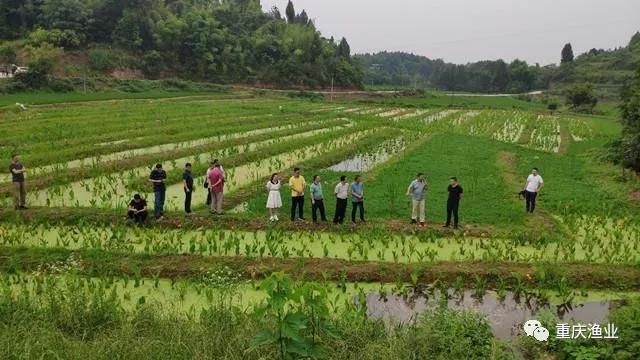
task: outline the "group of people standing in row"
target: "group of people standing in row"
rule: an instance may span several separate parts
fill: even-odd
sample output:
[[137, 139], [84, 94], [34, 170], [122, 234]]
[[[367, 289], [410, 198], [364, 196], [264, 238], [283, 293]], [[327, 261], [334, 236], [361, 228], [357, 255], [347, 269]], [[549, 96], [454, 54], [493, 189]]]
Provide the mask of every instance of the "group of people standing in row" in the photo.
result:
[[[348, 183], [345, 176], [341, 176], [333, 191], [336, 201], [336, 205], [333, 223], [344, 224], [349, 196], [352, 204], [351, 221], [355, 224], [357, 213], [361, 222], [365, 222], [364, 207], [364, 190], [360, 175], [356, 175], [352, 183]], [[224, 195], [225, 172], [218, 159], [211, 162], [206, 174], [204, 185], [208, 192], [207, 200], [211, 213], [221, 215]], [[424, 173], [418, 173], [406, 190], [406, 195], [411, 197], [412, 201], [411, 223], [425, 226], [425, 194], [429, 187]], [[300, 168], [296, 167], [288, 182], [291, 192], [291, 221], [304, 221], [304, 202], [307, 184], [301, 173]], [[27, 209], [26, 203], [25, 174], [27, 170], [22, 164], [18, 154], [13, 154], [9, 170], [11, 176], [16, 210]], [[154, 195], [154, 216], [160, 219], [164, 214], [167, 175], [161, 164], [157, 164], [149, 176], [149, 180], [152, 184]], [[452, 225], [456, 229], [459, 224], [459, 206], [464, 192], [456, 177], [449, 178], [445, 228]], [[312, 219], [314, 223], [327, 220], [324, 202], [325, 198], [320, 176], [315, 175], [308, 189], [311, 200]], [[520, 193], [525, 199], [526, 213], [534, 213], [537, 196], [544, 186], [544, 182], [537, 168], [533, 168], [525, 183], [524, 188]], [[282, 179], [278, 173], [273, 173], [265, 186], [268, 193], [266, 206], [269, 211], [270, 221], [279, 221], [278, 212], [282, 205], [280, 193]], [[186, 163], [182, 178], [182, 184], [185, 195], [184, 210], [187, 214], [191, 213], [192, 194], [195, 190], [191, 163]], [[128, 205], [128, 217], [137, 222], [144, 222], [148, 215], [146, 200], [136, 193]]]
[[[359, 214], [359, 218], [362, 223], [366, 222], [364, 214], [364, 195], [363, 186], [360, 176], [356, 175], [352, 184], [346, 183], [346, 176], [341, 176], [340, 180], [336, 185], [334, 189], [334, 195], [336, 198], [336, 208], [333, 220], [334, 224], [342, 224], [345, 220], [348, 199], [351, 195], [352, 208], [351, 217], [352, 222], [356, 223], [356, 214]], [[296, 167], [288, 183], [291, 190], [291, 221], [304, 221], [304, 202], [307, 185], [305, 178], [300, 174], [300, 168]], [[309, 187], [309, 193], [311, 200], [312, 219], [315, 224], [319, 221], [327, 222], [326, 212], [324, 202], [325, 199], [321, 179], [319, 175], [315, 175]], [[266, 206], [269, 210], [270, 216], [270, 221], [278, 221], [278, 211], [282, 206], [282, 202], [280, 194], [280, 189], [282, 185], [279, 173], [273, 173], [266, 186], [268, 193]]]
[[[333, 223], [340, 224], [344, 223], [349, 196], [352, 204], [351, 219], [352, 223], [356, 224], [356, 215], [359, 214], [360, 222], [366, 222], [364, 214], [364, 195], [363, 184], [360, 176], [356, 175], [350, 185], [346, 180], [346, 176], [341, 176], [339, 182], [335, 185], [333, 193], [336, 200], [336, 208]], [[412, 197], [412, 223], [425, 227], [425, 194], [428, 188], [426, 177], [420, 172], [407, 188], [406, 195]], [[290, 178], [288, 184], [291, 189], [291, 221], [304, 221], [303, 213], [305, 193], [307, 185], [305, 179], [301, 174], [299, 168], [295, 168], [293, 174]], [[312, 220], [315, 224], [319, 221], [327, 222], [324, 200], [325, 200], [320, 175], [315, 175], [312, 182], [309, 186], [309, 194], [311, 201]], [[454, 227], [458, 228], [459, 216], [459, 203], [462, 198], [463, 190], [456, 177], [452, 177], [448, 188], [449, 196], [447, 207], [447, 218], [446, 227], [450, 227], [452, 218]], [[274, 173], [266, 186], [269, 193], [266, 206], [269, 210], [270, 216], [270, 221], [278, 221], [278, 211], [282, 206], [280, 194], [281, 178], [278, 173]]]

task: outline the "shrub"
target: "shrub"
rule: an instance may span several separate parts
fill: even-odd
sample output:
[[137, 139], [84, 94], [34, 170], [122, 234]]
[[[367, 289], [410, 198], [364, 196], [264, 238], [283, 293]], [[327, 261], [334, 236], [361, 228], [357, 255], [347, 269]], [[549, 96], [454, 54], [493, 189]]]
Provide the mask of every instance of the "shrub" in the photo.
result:
[[158, 51], [152, 50], [144, 55], [142, 62], [142, 69], [145, 75], [150, 78], [157, 78], [161, 72], [164, 68], [164, 63], [163, 59], [161, 55]]
[[16, 48], [14, 44], [7, 42], [0, 44], [0, 63], [9, 64], [15, 63], [17, 55], [16, 54]]
[[71, 30], [49, 29], [38, 28], [29, 34], [27, 41], [27, 44], [34, 46], [39, 46], [45, 43], [48, 43], [58, 47], [67, 48], [77, 48], [84, 43], [85, 39], [84, 35], [76, 33], [75, 31]]
[[494, 346], [494, 337], [490, 325], [484, 316], [472, 311], [460, 311], [443, 308], [427, 313], [421, 317], [416, 325], [408, 329], [402, 337], [404, 352], [399, 358], [428, 359], [488, 359], [492, 357]]
[[592, 112], [598, 100], [593, 94], [593, 86], [590, 84], [579, 84], [571, 87], [565, 91], [565, 95], [567, 103], [574, 110], [580, 112]]
[[89, 65], [92, 70], [103, 72], [107, 72], [121, 66], [121, 60], [123, 56], [122, 52], [110, 49], [104, 48], [96, 48], [90, 50], [88, 54], [89, 56]]

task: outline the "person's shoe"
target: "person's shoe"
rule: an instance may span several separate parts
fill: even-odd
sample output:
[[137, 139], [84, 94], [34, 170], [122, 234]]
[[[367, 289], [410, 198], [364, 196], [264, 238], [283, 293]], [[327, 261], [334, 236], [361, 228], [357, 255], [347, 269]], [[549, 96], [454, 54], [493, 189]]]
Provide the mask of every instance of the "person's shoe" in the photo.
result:
[[279, 221], [279, 219], [277, 215], [274, 216], [274, 221]]
[[411, 224], [416, 224], [417, 222], [417, 220], [415, 219], [411, 219]]
[[447, 224], [443, 225], [443, 228], [449, 228], [450, 226], [450, 224]]
[[458, 230], [459, 228], [459, 226], [458, 225], [454, 225], [454, 229]]
[[27, 210], [30, 209], [26, 206], [20, 206], [20, 209], [23, 210]]
[[425, 227], [425, 222], [420, 222], [420, 227]]
[[297, 218], [296, 221], [303, 222], [306, 220], [303, 218]]

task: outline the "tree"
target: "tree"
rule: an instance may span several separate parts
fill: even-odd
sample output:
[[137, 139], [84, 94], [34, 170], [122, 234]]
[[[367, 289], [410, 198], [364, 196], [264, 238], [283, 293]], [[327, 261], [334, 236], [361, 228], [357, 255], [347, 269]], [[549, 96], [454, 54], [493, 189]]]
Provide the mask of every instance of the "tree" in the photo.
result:
[[343, 37], [340, 42], [337, 49], [337, 56], [340, 58], [345, 59], [349, 59], [351, 55], [350, 54], [350, 46], [347, 41], [346, 38]]
[[62, 49], [47, 43], [44, 43], [39, 46], [26, 45], [24, 49], [28, 60], [27, 64], [29, 68], [29, 72], [17, 74], [14, 78], [13, 81], [20, 83], [27, 88], [35, 89], [43, 87], [47, 85], [49, 75], [51, 74], [58, 63], [63, 53]]
[[161, 55], [158, 51], [153, 50], [144, 55], [142, 62], [143, 71], [146, 76], [150, 78], [157, 78], [158, 76], [164, 68], [163, 59]]
[[592, 112], [598, 100], [593, 94], [593, 86], [590, 84], [578, 84], [573, 86], [566, 90], [565, 95], [567, 103], [573, 110], [583, 112]]
[[42, 17], [44, 25], [48, 28], [54, 28], [64, 30], [72, 30], [81, 33], [86, 33], [88, 25], [92, 22], [93, 12], [89, 5], [89, 2], [80, 0], [44, 0], [42, 4]]
[[625, 168], [631, 169], [640, 175], [640, 67], [636, 73], [635, 79], [632, 84], [625, 87], [622, 93], [621, 118], [621, 122], [623, 126], [622, 135], [620, 138], [611, 144], [611, 158], [614, 163], [621, 165]]
[[561, 64], [572, 63], [574, 60], [574, 56], [571, 44], [567, 43], [563, 48], [561, 54]]
[[269, 14], [271, 17], [277, 20], [282, 20], [282, 16], [278, 7], [277, 6], [273, 6], [270, 11]]
[[303, 25], [308, 25], [309, 23], [309, 18], [305, 10], [303, 10], [296, 18], [296, 23]]
[[5, 43], [0, 43], [0, 64], [11, 64], [15, 63], [17, 55], [16, 50], [16, 48], [14, 44], [7, 42]]
[[289, 1], [286, 8], [286, 17], [289, 24], [294, 23], [296, 19], [296, 15], [294, 6], [291, 0], [289, 0]]
[[634, 51], [637, 47], [638, 48], [640, 49], [640, 32], [636, 32], [632, 37], [630, 41], [628, 46], [630, 50]]

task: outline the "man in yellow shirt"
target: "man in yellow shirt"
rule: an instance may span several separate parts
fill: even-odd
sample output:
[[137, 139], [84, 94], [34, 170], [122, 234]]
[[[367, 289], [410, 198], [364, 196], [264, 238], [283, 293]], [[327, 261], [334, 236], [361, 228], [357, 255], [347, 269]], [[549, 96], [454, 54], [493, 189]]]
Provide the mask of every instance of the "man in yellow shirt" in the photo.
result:
[[296, 207], [298, 207], [298, 216], [297, 220], [302, 221], [304, 220], [303, 214], [304, 200], [304, 193], [306, 185], [305, 179], [300, 173], [300, 168], [296, 167], [294, 170], [293, 176], [289, 179], [289, 185], [291, 189], [291, 195], [292, 199], [291, 204], [291, 221], [295, 221], [296, 219], [295, 215], [296, 211]]

